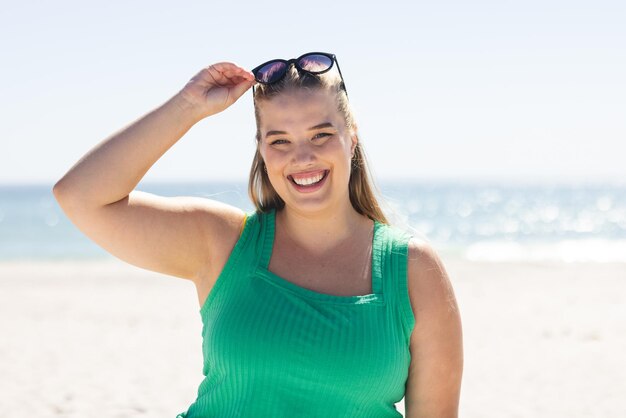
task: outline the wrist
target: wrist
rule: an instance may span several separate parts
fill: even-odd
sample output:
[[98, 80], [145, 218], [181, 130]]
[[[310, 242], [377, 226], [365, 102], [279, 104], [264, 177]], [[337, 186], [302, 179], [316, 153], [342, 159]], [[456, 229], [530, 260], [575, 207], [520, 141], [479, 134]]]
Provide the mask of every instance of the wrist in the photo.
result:
[[177, 113], [180, 119], [186, 122], [193, 124], [201, 120], [204, 116], [198, 111], [197, 106], [189, 101], [180, 92], [175, 95], [168, 101], [172, 106]]

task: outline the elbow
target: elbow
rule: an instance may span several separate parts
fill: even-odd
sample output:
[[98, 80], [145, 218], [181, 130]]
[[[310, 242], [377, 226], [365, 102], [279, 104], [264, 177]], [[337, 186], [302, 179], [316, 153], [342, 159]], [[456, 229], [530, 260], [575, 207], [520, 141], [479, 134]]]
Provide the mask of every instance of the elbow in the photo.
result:
[[52, 192], [55, 198], [59, 204], [60, 204], [67, 199], [68, 191], [66, 186], [62, 179], [59, 179], [54, 185], [52, 189]]
[[52, 188], [52, 192], [56, 200], [59, 201], [61, 197], [62, 191], [62, 184], [61, 180], [60, 180], [56, 182]]
[[54, 184], [52, 191], [53, 195], [59, 206], [67, 216], [68, 212], [69, 200], [67, 190], [61, 180]]
[[55, 199], [59, 205], [66, 215], [73, 211], [72, 209], [80, 199], [79, 194], [73, 188], [68, 186], [66, 182], [62, 178], [54, 184], [52, 188], [52, 192]]

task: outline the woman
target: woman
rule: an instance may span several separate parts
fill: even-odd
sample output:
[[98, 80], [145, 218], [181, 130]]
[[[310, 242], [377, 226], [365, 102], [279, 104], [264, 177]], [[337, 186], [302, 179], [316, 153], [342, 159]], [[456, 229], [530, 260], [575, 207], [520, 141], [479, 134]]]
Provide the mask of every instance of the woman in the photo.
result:
[[[430, 246], [388, 225], [371, 189], [367, 168], [341, 73], [334, 54], [310, 53], [289, 61], [273, 60], [248, 71], [233, 63], [219, 62], [201, 70], [172, 98], [134, 123], [101, 142], [76, 163], [54, 186], [54, 194], [66, 214], [86, 235], [115, 256], [134, 265], [192, 281], [196, 285], [203, 324], [204, 375], [195, 402], [178, 417], [322, 417], [399, 417], [394, 405], [404, 397], [407, 418], [457, 417], [463, 363], [461, 322], [453, 290], [440, 258]], [[150, 167], [198, 121], [225, 110], [252, 86], [257, 127], [257, 148], [250, 175], [250, 195], [258, 210], [249, 213], [222, 203], [197, 197], [163, 197], [133, 190]]]

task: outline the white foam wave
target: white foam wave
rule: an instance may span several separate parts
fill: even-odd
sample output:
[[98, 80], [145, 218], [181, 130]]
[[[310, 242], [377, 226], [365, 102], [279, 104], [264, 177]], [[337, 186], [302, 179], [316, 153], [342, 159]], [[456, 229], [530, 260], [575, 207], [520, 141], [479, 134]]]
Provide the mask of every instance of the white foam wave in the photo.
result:
[[626, 240], [585, 239], [577, 240], [564, 240], [553, 243], [523, 243], [508, 241], [482, 241], [469, 245], [464, 253], [464, 258], [473, 261], [502, 262], [521, 261], [519, 262], [536, 261], [585, 262], [594, 262], [605, 263], [609, 262], [626, 263]]

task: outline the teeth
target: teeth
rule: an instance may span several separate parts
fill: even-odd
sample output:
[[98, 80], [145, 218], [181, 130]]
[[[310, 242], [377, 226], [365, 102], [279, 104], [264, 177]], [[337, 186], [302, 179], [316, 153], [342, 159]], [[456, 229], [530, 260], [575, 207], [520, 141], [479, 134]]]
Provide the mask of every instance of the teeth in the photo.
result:
[[302, 178], [296, 179], [296, 178], [292, 176], [294, 182], [298, 184], [299, 185], [304, 185], [302, 186], [313, 184], [318, 182], [323, 178], [324, 174], [325, 173], [322, 173], [315, 176], [306, 178]]

